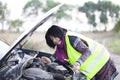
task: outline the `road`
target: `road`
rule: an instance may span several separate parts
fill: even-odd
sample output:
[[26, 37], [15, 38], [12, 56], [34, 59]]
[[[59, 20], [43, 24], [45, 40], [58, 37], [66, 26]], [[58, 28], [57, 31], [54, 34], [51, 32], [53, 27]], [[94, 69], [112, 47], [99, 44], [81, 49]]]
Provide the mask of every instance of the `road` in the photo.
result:
[[[120, 58], [119, 60], [120, 56], [120, 55], [114, 54], [116, 53], [111, 53], [111, 57], [114, 62], [115, 65], [119, 73], [117, 76], [114, 80], [120, 80]], [[105, 43], [109, 40], [113, 38], [114, 37], [110, 38], [112, 37], [106, 37], [108, 38], [104, 38], [102, 42], [103, 45], [105, 45]]]
[[[113, 80], [120, 80], [120, 58], [119, 60], [120, 56], [120, 55], [114, 54], [116, 53], [111, 53], [111, 57], [114, 62], [117, 69], [119, 73], [115, 79]], [[104, 46], [106, 42], [110, 39], [112, 38], [106, 38], [108, 39], [104, 38], [102, 42]]]
[[118, 76], [113, 80], [120, 80], [120, 58], [119, 60], [120, 56], [120, 55], [112, 54], [111, 55], [112, 60], [113, 59], [116, 66], [119, 73]]

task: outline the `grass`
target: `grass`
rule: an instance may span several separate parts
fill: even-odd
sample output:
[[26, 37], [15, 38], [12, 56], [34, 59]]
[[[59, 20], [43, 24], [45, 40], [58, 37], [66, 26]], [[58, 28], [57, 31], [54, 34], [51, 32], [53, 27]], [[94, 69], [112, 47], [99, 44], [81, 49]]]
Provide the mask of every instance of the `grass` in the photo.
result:
[[112, 50], [112, 52], [120, 55], [120, 38], [116, 37], [118, 38], [115, 38], [111, 40], [110, 39], [107, 43], [107, 45], [110, 49], [111, 52]]

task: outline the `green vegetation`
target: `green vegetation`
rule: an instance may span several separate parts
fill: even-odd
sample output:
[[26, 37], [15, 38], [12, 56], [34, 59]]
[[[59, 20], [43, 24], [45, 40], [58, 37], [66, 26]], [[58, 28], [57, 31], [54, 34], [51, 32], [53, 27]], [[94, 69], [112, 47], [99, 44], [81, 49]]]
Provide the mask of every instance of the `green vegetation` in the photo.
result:
[[0, 23], [2, 26], [0, 26], [1, 27], [2, 27], [2, 32], [4, 27], [4, 22], [6, 21], [9, 14], [9, 12], [7, 8], [7, 4], [3, 4], [0, 0]]
[[116, 37], [111, 40], [110, 39], [107, 43], [108, 48], [109, 47], [111, 51], [120, 55], [120, 19], [115, 25], [114, 29], [112, 30], [114, 31], [116, 35], [115, 34]]
[[113, 39], [108, 41], [107, 43], [108, 49], [109, 47], [111, 52], [112, 50], [112, 52], [120, 55], [120, 38], [115, 38]]
[[113, 30], [116, 32], [119, 32], [120, 35], [120, 19], [116, 24]]
[[[120, 6], [118, 5], [113, 4], [111, 1], [100, 1], [100, 0], [96, 3], [95, 3], [91, 1], [86, 2], [83, 6], [79, 6], [78, 11], [85, 13], [86, 16], [88, 20], [88, 23], [92, 25], [94, 29], [95, 28], [96, 28], [98, 24], [97, 25], [96, 18], [98, 18], [100, 22], [101, 23], [105, 25], [104, 27], [105, 27], [104, 31], [106, 31], [109, 26], [106, 26], [106, 24], [110, 21], [108, 17], [110, 17], [112, 19], [112, 23], [113, 21], [117, 22], [119, 19]], [[100, 14], [96, 14], [96, 12], [98, 13]]]
[[112, 51], [112, 52], [116, 53], [120, 55], [120, 19], [115, 25], [114, 29], [112, 30], [116, 33], [116, 37], [113, 39], [108, 41], [107, 43], [108, 47], [110, 47]]
[[[10, 24], [9, 29], [10, 32], [13, 27], [16, 28], [16, 33], [18, 31], [19, 33], [19, 26], [20, 28], [23, 24], [23, 21], [18, 19], [14, 20], [9, 21], [9, 26]], [[12, 26], [12, 27], [11, 28], [11, 26]]]
[[[30, 17], [32, 15], [37, 15], [35, 16], [39, 15], [38, 12], [39, 14], [39, 10], [41, 10], [41, 12], [45, 13], [46, 12], [52, 8], [58, 5], [59, 4], [61, 4], [59, 2], [55, 2], [52, 0], [46, 0], [45, 2], [46, 4], [43, 3], [38, 0], [32, 0], [30, 1], [24, 6], [23, 11], [23, 15], [27, 15], [27, 17]], [[64, 4], [62, 8], [61, 8], [59, 13], [56, 13], [55, 18], [54, 16], [53, 22], [57, 22], [63, 18], [66, 19], [71, 19], [71, 15], [68, 14], [67, 11], [71, 11], [73, 7], [74, 6]]]
[[[59, 22], [59, 21], [64, 19], [68, 20], [73, 19], [73, 16], [71, 16], [71, 11], [73, 15], [74, 13], [72, 12], [76, 11], [77, 12], [81, 12], [85, 13], [86, 16], [88, 20], [88, 24], [92, 25], [93, 27], [93, 31], [97, 31], [98, 26], [100, 23], [104, 24], [104, 31], [106, 31], [108, 27], [111, 27], [106, 25], [110, 22], [115, 23], [119, 21], [120, 15], [119, 17], [120, 10], [120, 6], [118, 5], [113, 4], [111, 1], [104, 1], [98, 0], [97, 4], [92, 1], [85, 2], [83, 6], [77, 5], [76, 6], [65, 4], [61, 7], [60, 12], [55, 14], [55, 16], [50, 20], [53, 22]], [[24, 6], [22, 10], [23, 10], [23, 12], [21, 16], [26, 17], [24, 18], [30, 19], [32, 15], [33, 16], [37, 16], [36, 17], [42, 13], [44, 13], [57, 5], [61, 3], [59, 2], [57, 2], [53, 0], [44, 0], [44, 2], [39, 0], [31, 0], [27, 2]], [[5, 3], [4, 5], [2, 1], [0, 1], [0, 26], [2, 31], [7, 24], [10, 28], [8, 30], [14, 29], [13, 30], [17, 28], [17, 29], [21, 28], [24, 24], [25, 22], [22, 21], [26, 21], [24, 20], [19, 19], [13, 20], [12, 21], [9, 17], [11, 13], [9, 12], [11, 12], [8, 7], [7, 5], [9, 4]], [[81, 19], [77, 18], [75, 19], [78, 21]], [[97, 23], [97, 18], [100, 21], [98, 22]], [[18, 24], [18, 20], [19, 20], [20, 24]], [[20, 20], [21, 21], [23, 22], [21, 24]]]
[[119, 32], [115, 33], [117, 32], [113, 33], [117, 35], [113, 36], [113, 38], [112, 39], [107, 41], [107, 47], [111, 49], [109, 50], [112, 51], [112, 52], [120, 55], [120, 32], [118, 29]]
[[34, 14], [34, 15], [38, 15], [39, 11], [40, 8], [41, 10], [42, 4], [39, 0], [31, 0], [27, 2], [23, 9], [23, 14], [26, 16], [30, 16]]

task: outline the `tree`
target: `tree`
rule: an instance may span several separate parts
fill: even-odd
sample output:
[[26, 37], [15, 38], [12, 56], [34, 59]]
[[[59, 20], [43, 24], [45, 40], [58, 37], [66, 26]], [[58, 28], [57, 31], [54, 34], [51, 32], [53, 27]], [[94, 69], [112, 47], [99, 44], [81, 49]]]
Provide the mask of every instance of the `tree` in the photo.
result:
[[41, 7], [42, 7], [42, 3], [38, 0], [32, 0], [30, 1], [25, 5], [23, 9], [23, 13], [27, 16], [36, 15], [38, 15], [38, 12]]
[[120, 19], [115, 25], [114, 29], [112, 29], [116, 32], [120, 32]]
[[[100, 13], [99, 18], [100, 22], [104, 24], [105, 24], [105, 30], [104, 31], [108, 30], [107, 29], [106, 23], [107, 24], [109, 20], [108, 21], [108, 16], [110, 16], [112, 19], [119, 20], [119, 17], [120, 7], [117, 5], [112, 4], [110, 1], [101, 1], [99, 0], [98, 3], [94, 4], [96, 3], [90, 2], [86, 2], [83, 6], [78, 8], [78, 10], [86, 14], [87, 19], [88, 17], [89, 24], [94, 24], [90, 22], [93, 22], [92, 16], [94, 15], [94, 12], [99, 12]], [[109, 12], [109, 15], [108, 14]], [[92, 21], [89, 21], [90, 20]]]
[[[61, 4], [59, 2], [55, 2], [52, 0], [44, 0], [47, 2], [44, 3], [43, 1], [43, 3], [38, 0], [32, 0], [30, 1], [25, 5], [23, 9], [23, 13], [27, 13], [27, 16], [33, 15], [37, 15], [40, 8], [44, 14], [44, 12], [46, 12], [52, 8], [58, 5], [59, 4]], [[67, 11], [71, 10], [72, 8], [73, 7], [69, 5], [68, 7], [68, 5], [64, 5], [60, 10], [60, 12], [55, 15], [55, 18], [53, 18], [53, 21], [57, 21], [56, 22], [60, 20], [61, 18], [70, 19], [71, 19], [71, 17], [68, 13]]]
[[100, 22], [104, 24], [105, 24], [105, 28], [104, 31], [108, 31], [107, 30], [106, 24], [108, 23], [108, 19], [106, 13], [105, 12], [101, 12], [100, 17]]
[[115, 21], [118, 21], [119, 20], [119, 16], [120, 6], [112, 4], [109, 8], [109, 14], [112, 19], [115, 18]]
[[23, 25], [23, 21], [18, 19], [14, 20], [9, 21], [9, 27], [10, 31], [12, 27], [17, 29], [15, 30], [19, 32], [19, 27], [21, 27]]
[[96, 28], [97, 23], [95, 22], [96, 18], [95, 20], [95, 14], [91, 14], [93, 15], [89, 15], [88, 18], [88, 23], [92, 25], [93, 27], [93, 32], [96, 31], [97, 31]]
[[[64, 4], [61, 8], [59, 13], [56, 13], [55, 15], [55, 19], [54, 17], [53, 21], [57, 22], [63, 18], [66, 19], [71, 19], [71, 16], [66, 12], [72, 10], [73, 6]], [[46, 6], [44, 6], [43, 11], [44, 12], [46, 12], [52, 8], [58, 5], [59, 4], [61, 4], [59, 2], [55, 2], [52, 0], [46, 0]]]
[[9, 15], [9, 12], [7, 8], [7, 4], [2, 4], [4, 3], [0, 2], [0, 22], [2, 26], [2, 30], [3, 32], [4, 24], [4, 23], [6, 19], [7, 15]]
[[96, 31], [96, 28], [95, 30], [97, 23], [94, 21], [96, 21], [96, 17], [94, 13], [96, 9], [96, 6], [98, 6], [94, 3], [90, 1], [86, 3], [85, 2], [84, 6], [78, 8], [78, 10], [85, 13], [88, 20], [88, 23], [92, 25], [93, 25], [93, 31]]

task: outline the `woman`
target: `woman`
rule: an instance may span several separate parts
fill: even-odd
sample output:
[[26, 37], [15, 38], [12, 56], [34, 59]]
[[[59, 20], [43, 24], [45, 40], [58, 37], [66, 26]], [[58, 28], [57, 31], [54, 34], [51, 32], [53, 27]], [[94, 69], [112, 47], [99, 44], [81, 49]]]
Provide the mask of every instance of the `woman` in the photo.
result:
[[[48, 30], [45, 35], [46, 43], [52, 48], [56, 48], [55, 54], [54, 54], [57, 61], [64, 63], [68, 62], [71, 65], [73, 65], [73, 69], [78, 70], [84, 74], [86, 76], [87, 80], [112, 80], [116, 77], [118, 73], [111, 59], [107, 50], [101, 45], [94, 41], [90, 39], [85, 37], [85, 36], [72, 33], [56, 25], [52, 25]], [[48, 59], [44, 57], [43, 59], [42, 57], [43, 62], [51, 62], [46, 60], [48, 60]]]

